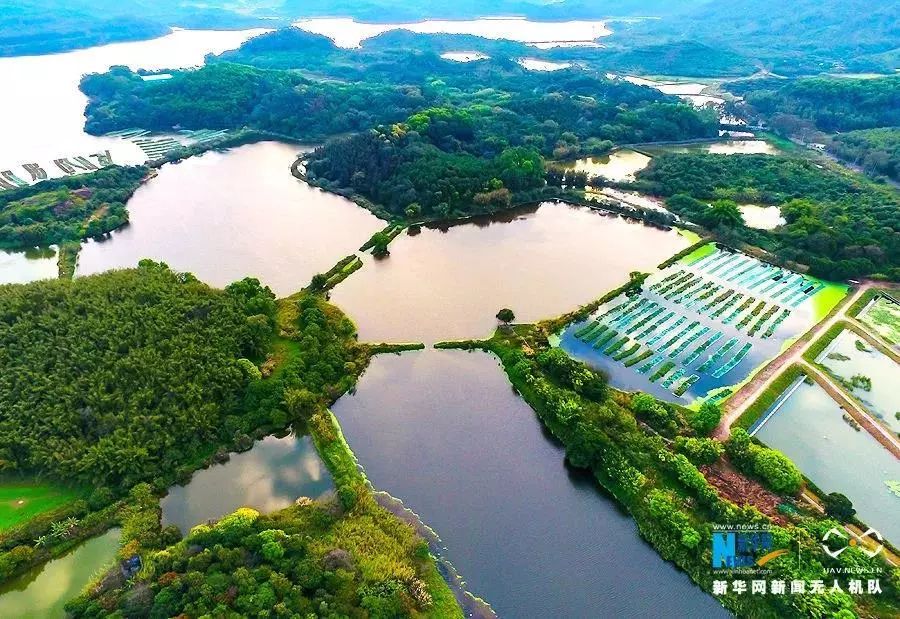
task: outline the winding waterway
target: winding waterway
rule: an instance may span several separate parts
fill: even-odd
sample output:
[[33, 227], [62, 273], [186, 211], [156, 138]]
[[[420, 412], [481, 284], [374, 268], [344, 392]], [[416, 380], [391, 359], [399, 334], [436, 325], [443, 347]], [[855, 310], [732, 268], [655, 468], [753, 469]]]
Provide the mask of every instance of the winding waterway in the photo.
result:
[[163, 261], [176, 270], [192, 272], [203, 281], [220, 287], [246, 276], [255, 276], [280, 296], [288, 295], [308, 284], [313, 274], [326, 271], [340, 258], [354, 251], [385, 223], [345, 198], [316, 189], [294, 178], [288, 171], [301, 147], [277, 142], [261, 142], [219, 152], [209, 152], [176, 164], [164, 164], [158, 176], [139, 188], [127, 205], [130, 218], [129, 226], [113, 232], [107, 240], [86, 242], [79, 257], [76, 275], [87, 275], [111, 269], [133, 267], [144, 257]]
[[631, 271], [647, 271], [689, 244], [683, 236], [581, 207], [548, 203], [536, 207], [446, 228], [423, 228], [416, 235], [402, 234], [390, 244], [390, 257], [379, 260], [367, 256], [364, 268], [336, 287], [331, 299], [357, 322], [362, 341], [432, 341], [488, 336], [497, 324], [495, 315], [502, 306], [512, 308], [519, 322], [529, 322], [558, 315], [596, 298], [626, 282]]
[[564, 449], [547, 435], [530, 407], [514, 393], [496, 359], [484, 353], [430, 350], [375, 358], [353, 395], [344, 396], [332, 407], [348, 440], [374, 486], [400, 498], [443, 538], [447, 557], [468, 582], [471, 592], [486, 599], [501, 617], [715, 617], [727, 615], [715, 600], [695, 587], [686, 575], [664, 561], [639, 537], [633, 520], [611, 499], [602, 494], [591, 477], [569, 469], [564, 463]]

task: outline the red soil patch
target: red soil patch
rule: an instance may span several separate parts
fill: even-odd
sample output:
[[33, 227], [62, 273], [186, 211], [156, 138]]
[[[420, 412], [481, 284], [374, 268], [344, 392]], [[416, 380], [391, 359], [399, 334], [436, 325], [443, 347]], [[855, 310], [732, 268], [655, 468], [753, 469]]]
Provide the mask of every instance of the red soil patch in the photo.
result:
[[727, 461], [723, 460], [711, 465], [704, 465], [699, 468], [711, 485], [716, 488], [720, 495], [739, 506], [751, 505], [777, 523], [783, 525], [788, 523], [788, 519], [777, 510], [778, 505], [784, 501], [781, 497], [766, 489], [758, 482], [748, 478], [736, 470]]

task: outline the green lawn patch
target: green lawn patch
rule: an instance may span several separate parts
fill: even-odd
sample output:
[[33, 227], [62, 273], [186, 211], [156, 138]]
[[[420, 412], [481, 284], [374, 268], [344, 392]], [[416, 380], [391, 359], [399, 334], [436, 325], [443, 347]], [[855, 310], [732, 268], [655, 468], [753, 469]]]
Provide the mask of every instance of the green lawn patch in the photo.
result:
[[800, 366], [794, 364], [783, 371], [764, 392], [760, 394], [757, 398], [734, 423], [732, 427], [739, 427], [747, 429], [774, 404], [780, 395], [799, 377], [804, 374]]
[[4, 531], [28, 520], [36, 515], [56, 508], [69, 502], [82, 497], [82, 493], [77, 490], [46, 484], [14, 482], [0, 484], [0, 531]]
[[816, 283], [821, 283], [825, 287], [814, 295], [812, 299], [813, 305], [814, 320], [817, 322], [821, 320], [847, 295], [849, 288], [847, 285], [821, 280], [807, 276], [811, 280]]

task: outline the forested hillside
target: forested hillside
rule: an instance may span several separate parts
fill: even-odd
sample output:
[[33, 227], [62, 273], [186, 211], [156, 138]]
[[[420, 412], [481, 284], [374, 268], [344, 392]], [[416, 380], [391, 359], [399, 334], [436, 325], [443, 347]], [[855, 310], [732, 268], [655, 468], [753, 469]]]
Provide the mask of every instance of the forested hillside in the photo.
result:
[[793, 125], [800, 126], [803, 121], [809, 121], [819, 130], [828, 133], [891, 126], [900, 126], [900, 76], [871, 79], [853, 78], [840, 78], [823, 76], [793, 80], [765, 79], [729, 83], [725, 88], [744, 97], [748, 113], [771, 121], [774, 127], [790, 133]]
[[232, 441], [236, 433], [252, 431], [261, 421], [238, 410], [250, 378], [240, 358], [261, 356], [268, 344], [274, 307], [271, 293], [249, 279], [222, 291], [209, 288], [192, 277], [179, 275], [156, 263], [144, 261], [139, 268], [65, 281], [43, 281], [25, 285], [0, 286], [0, 459], [0, 471], [43, 474], [63, 481], [127, 488], [139, 481], [170, 478], [216, 443]]
[[172, 25], [187, 28], [241, 28], [264, 25], [264, 20], [230, 11], [230, 7], [222, 6], [217, 8], [194, 5], [173, 0], [154, 2], [147, 0], [135, 0], [125, 3], [103, 0], [91, 2], [84, 0], [47, 0], [39, 2], [32, 0], [0, 0], [0, 57], [52, 53], [111, 43], [156, 38], [169, 32]]
[[900, 127], [883, 128], [854, 131], [833, 136], [828, 147], [830, 151], [838, 157], [854, 165], [858, 166], [866, 172], [883, 175], [900, 182]]
[[620, 36], [611, 38], [612, 43], [630, 45], [629, 39], [639, 42], [666, 40], [673, 41], [694, 41], [736, 52], [754, 61], [758, 66], [783, 75], [817, 74], [824, 71], [893, 71], [898, 65], [897, 25], [900, 21], [900, 6], [896, 2], [874, 3], [864, 0], [797, 0], [790, 2], [775, 0], [714, 0], [698, 5], [692, 5], [674, 15], [658, 20], [639, 22], [619, 30]]
[[809, 265], [815, 275], [837, 280], [881, 273], [893, 279], [900, 277], [900, 199], [895, 191], [854, 174], [827, 169], [808, 160], [767, 155], [670, 154], [654, 158], [649, 166], [637, 174], [639, 186], [651, 193], [671, 197], [666, 203], [675, 212], [695, 220], [705, 221], [709, 200], [722, 199], [742, 203], [779, 205], [788, 225], [768, 232], [746, 229], [739, 223], [731, 222], [731, 234], [766, 245], [784, 259]]

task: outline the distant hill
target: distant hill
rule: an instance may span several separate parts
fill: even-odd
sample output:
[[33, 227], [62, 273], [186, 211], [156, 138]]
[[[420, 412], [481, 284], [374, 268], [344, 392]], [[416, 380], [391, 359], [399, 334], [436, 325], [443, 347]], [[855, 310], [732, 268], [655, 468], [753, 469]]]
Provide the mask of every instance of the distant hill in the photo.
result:
[[900, 66], [900, 3], [862, 0], [711, 0], [699, 5], [695, 3], [677, 14], [658, 20], [640, 22], [625, 30], [618, 29], [612, 40], [622, 45], [663, 39], [698, 42], [723, 47], [755, 61], [772, 72], [789, 75], [819, 73], [825, 71], [892, 71]]

